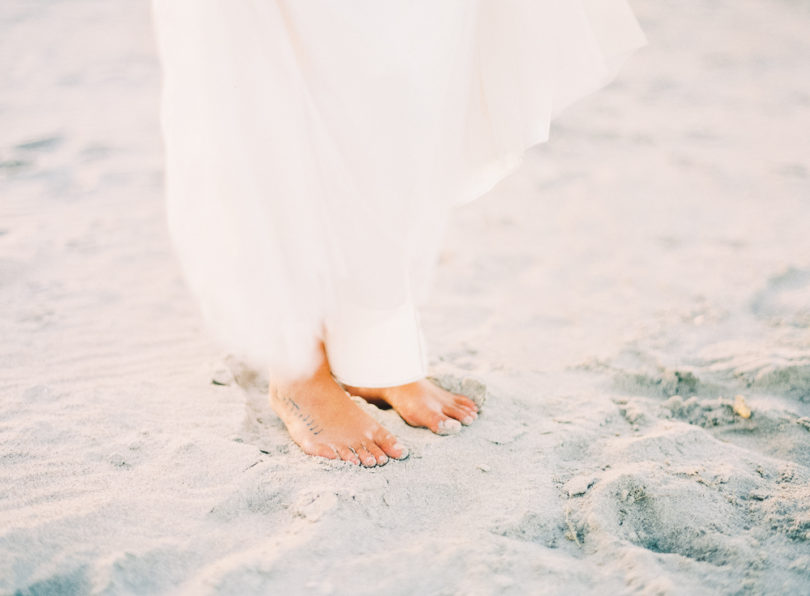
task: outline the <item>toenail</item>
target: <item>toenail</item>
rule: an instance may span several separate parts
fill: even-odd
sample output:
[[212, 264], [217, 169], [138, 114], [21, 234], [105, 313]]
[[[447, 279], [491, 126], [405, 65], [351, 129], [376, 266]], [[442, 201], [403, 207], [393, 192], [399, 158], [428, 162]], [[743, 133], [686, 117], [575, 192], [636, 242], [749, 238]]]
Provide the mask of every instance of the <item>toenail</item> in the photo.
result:
[[398, 450], [402, 453], [401, 454], [398, 458], [399, 460], [407, 458], [409, 454], [409, 450], [406, 447], [399, 443], [397, 443], [393, 446], [393, 450]]
[[378, 463], [382, 465], [388, 462], [388, 457], [384, 455], [381, 455], [378, 459]]
[[471, 415], [468, 416], [462, 419], [462, 422], [466, 425], [467, 425], [471, 424], [474, 420], [475, 418]]

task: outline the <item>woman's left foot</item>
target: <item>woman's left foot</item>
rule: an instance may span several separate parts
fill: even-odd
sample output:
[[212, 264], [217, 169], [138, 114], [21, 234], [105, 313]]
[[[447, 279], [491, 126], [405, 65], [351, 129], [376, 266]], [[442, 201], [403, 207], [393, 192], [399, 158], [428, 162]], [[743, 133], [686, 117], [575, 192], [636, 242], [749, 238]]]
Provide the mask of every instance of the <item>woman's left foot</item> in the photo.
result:
[[448, 392], [426, 379], [403, 385], [380, 388], [366, 388], [343, 385], [350, 394], [369, 400], [381, 400], [392, 406], [409, 425], [417, 427], [426, 427], [436, 434], [447, 435], [459, 432], [462, 424], [469, 425], [477, 418], [478, 408], [474, 402], [465, 396]]

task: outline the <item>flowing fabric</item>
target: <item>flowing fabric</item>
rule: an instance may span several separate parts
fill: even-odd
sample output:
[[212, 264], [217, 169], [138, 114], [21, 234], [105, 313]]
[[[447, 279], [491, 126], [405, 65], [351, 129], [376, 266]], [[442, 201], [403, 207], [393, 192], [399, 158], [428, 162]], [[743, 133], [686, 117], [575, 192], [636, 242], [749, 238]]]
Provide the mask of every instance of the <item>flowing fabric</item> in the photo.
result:
[[518, 165], [526, 148], [547, 139], [550, 121], [567, 105], [606, 84], [629, 53], [644, 44], [644, 35], [624, 0], [153, 0], [153, 13], [163, 71], [162, 122], [166, 161], [166, 194], [169, 229], [188, 284], [199, 302], [206, 322], [224, 347], [249, 364], [283, 377], [303, 376], [315, 367], [325, 326], [346, 304], [381, 314], [427, 298], [448, 214], [452, 207], [480, 196]]

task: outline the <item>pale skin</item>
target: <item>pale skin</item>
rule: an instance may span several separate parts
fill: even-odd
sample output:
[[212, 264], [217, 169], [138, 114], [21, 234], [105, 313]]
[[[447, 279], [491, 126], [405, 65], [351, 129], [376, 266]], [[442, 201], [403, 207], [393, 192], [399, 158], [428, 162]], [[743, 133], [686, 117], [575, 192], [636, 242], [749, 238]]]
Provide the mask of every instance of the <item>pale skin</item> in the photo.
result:
[[373, 403], [386, 402], [411, 426], [427, 428], [437, 434], [452, 434], [459, 431], [462, 425], [469, 425], [477, 418], [478, 409], [472, 400], [462, 395], [449, 392], [424, 379], [404, 385], [380, 388], [342, 387], [332, 376], [324, 350], [321, 345], [322, 362], [311, 377], [290, 382], [270, 383], [270, 404], [286, 426], [292, 438], [306, 454], [331, 459], [339, 459], [358, 465], [369, 467], [384, 465], [391, 459], [405, 459], [409, 453], [399, 440], [352, 401], [347, 392]]

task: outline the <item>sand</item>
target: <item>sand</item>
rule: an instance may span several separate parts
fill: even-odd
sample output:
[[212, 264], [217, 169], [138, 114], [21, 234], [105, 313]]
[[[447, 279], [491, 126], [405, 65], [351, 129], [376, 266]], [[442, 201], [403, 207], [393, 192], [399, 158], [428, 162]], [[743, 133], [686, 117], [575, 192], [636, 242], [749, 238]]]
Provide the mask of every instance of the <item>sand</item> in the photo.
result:
[[412, 449], [410, 459], [370, 470], [309, 458], [298, 450], [266, 403], [261, 379], [231, 364], [206, 335], [173, 257], [164, 221], [157, 107], [159, 79], [146, 2], [4, 0], [0, 7], [0, 580], [2, 594], [810, 594], [810, 76], [810, 9], [788, 0], [633, 1], [651, 41], [609, 88], [571, 108], [554, 126], [551, 143], [530, 151], [522, 168], [488, 195], [458, 211], [449, 232], [432, 301], [423, 311], [434, 371], [445, 383], [462, 383], [487, 397], [479, 421], [456, 436], [440, 437], [407, 426], [392, 412], [364, 406]]

